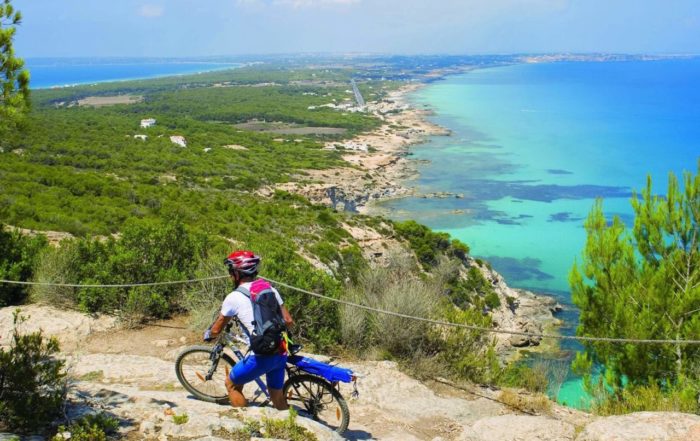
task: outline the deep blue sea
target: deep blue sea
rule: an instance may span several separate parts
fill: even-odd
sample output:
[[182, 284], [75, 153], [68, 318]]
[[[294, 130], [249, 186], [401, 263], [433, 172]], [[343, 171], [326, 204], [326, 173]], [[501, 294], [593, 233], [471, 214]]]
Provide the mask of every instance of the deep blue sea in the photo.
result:
[[31, 74], [31, 87], [35, 89], [114, 81], [151, 78], [175, 75], [190, 74], [209, 71], [228, 69], [239, 67], [240, 63], [211, 62], [176, 60], [109, 59], [26, 59], [25, 63]]
[[[473, 254], [488, 259], [512, 286], [554, 294], [568, 307], [562, 318], [568, 323], [563, 332], [573, 334], [577, 313], [571, 305], [567, 277], [576, 257], [581, 255], [585, 240], [583, 222], [597, 197], [603, 197], [606, 214], [619, 216], [629, 225], [633, 218], [630, 200], [633, 189], [643, 189], [648, 174], [652, 175], [656, 192], [664, 193], [669, 172], [697, 171], [700, 154], [700, 59], [636, 62], [524, 64], [477, 70], [429, 85], [412, 96], [416, 105], [435, 110], [434, 122], [454, 130], [451, 137], [433, 137], [428, 143], [411, 148], [421, 176], [414, 182], [421, 193], [444, 191], [464, 194], [464, 198], [433, 199], [407, 198], [382, 204], [392, 218], [416, 220], [460, 239], [470, 246]], [[573, 378], [564, 388], [559, 398], [573, 402], [581, 387]], [[576, 350], [576, 345], [566, 345], [563, 349]]]

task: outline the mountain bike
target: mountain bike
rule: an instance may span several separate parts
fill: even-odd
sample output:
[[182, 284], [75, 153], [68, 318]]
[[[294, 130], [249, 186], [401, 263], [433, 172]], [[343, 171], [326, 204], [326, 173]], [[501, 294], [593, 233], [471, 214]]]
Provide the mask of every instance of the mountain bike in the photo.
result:
[[[358, 396], [356, 383], [357, 377], [351, 370], [321, 362], [308, 357], [298, 355], [301, 345], [290, 345], [286, 368], [287, 378], [282, 389], [289, 405], [298, 410], [301, 416], [307, 416], [341, 434], [347, 429], [349, 422], [349, 408], [339, 389], [339, 383], [353, 383], [353, 397]], [[175, 363], [176, 375], [182, 386], [195, 397], [204, 401], [223, 404], [229, 402], [225, 383], [225, 379], [236, 362], [243, 359], [246, 355], [235, 343], [240, 343], [247, 347], [247, 343], [241, 336], [231, 334], [231, 326], [238, 321], [234, 319], [216, 339], [213, 346], [199, 345], [186, 348], [178, 356]], [[257, 387], [252, 400], [265, 396], [262, 406], [270, 404], [270, 396], [264, 381], [259, 376], [254, 382]], [[231, 354], [223, 350], [228, 347]]]

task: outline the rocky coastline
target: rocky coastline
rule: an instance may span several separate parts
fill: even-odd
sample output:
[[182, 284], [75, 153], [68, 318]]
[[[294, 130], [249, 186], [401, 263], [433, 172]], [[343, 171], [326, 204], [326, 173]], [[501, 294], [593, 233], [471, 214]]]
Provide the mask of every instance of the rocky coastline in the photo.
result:
[[[293, 181], [278, 186], [275, 188], [300, 194], [306, 197], [313, 202], [323, 204], [338, 210], [362, 213], [367, 213], [373, 202], [415, 194], [415, 189], [405, 184], [418, 173], [409, 157], [409, 146], [428, 141], [429, 136], [448, 136], [452, 133], [447, 129], [434, 124], [427, 120], [430, 110], [414, 108], [408, 101], [408, 95], [423, 87], [424, 83], [413, 83], [390, 92], [380, 101], [367, 103], [365, 110], [382, 120], [382, 125], [374, 131], [343, 142], [327, 142], [324, 148], [343, 152], [342, 157], [351, 167], [336, 168], [321, 170], [310, 170], [303, 176], [295, 176]], [[435, 194], [424, 197], [447, 197]]]
[[[423, 87], [426, 83], [413, 83], [392, 91], [381, 101], [367, 103], [366, 111], [372, 113], [383, 121], [382, 126], [371, 133], [363, 134], [345, 142], [328, 142], [325, 149], [344, 151], [343, 157], [352, 167], [308, 171], [308, 175], [295, 177], [294, 182], [282, 184], [276, 188], [303, 195], [314, 203], [320, 203], [340, 211], [347, 211], [366, 214], [374, 212], [373, 204], [383, 200], [411, 196], [426, 198], [464, 198], [463, 193], [439, 192], [420, 194], [408, 183], [417, 176], [415, 161], [410, 160], [409, 146], [426, 142], [430, 136], [450, 136], [450, 130], [428, 121], [430, 110], [417, 108], [409, 103], [409, 95]], [[477, 267], [499, 297], [501, 306], [490, 311], [496, 329], [536, 334], [556, 333], [556, 329], [562, 322], [554, 316], [563, 308], [553, 298], [509, 287], [502, 276], [488, 266], [469, 258], [465, 265]], [[496, 337], [496, 349], [502, 358], [511, 359], [519, 356], [521, 349], [526, 348], [530, 352], [556, 350], [557, 345], [552, 342], [542, 343], [542, 338], [498, 333]], [[381, 237], [374, 242], [388, 243], [393, 241]], [[368, 233], [364, 232], [355, 239], [362, 241]], [[392, 248], [399, 244], [390, 243]]]

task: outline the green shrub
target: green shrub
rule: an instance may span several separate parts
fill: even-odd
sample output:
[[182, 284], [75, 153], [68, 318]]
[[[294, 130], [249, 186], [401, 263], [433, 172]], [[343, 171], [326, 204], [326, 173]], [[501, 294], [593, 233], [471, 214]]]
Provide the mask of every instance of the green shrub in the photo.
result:
[[627, 384], [624, 388], [616, 389], [603, 384], [602, 377], [592, 389], [593, 401], [592, 412], [599, 415], [617, 415], [643, 411], [700, 413], [700, 404], [698, 400], [700, 389], [699, 383], [685, 380], [670, 386], [664, 386], [654, 382], [644, 385]]
[[[364, 310], [343, 305], [340, 316], [340, 325], [342, 340], [348, 347], [362, 353], [371, 349], [387, 357], [401, 361], [415, 374], [420, 376], [445, 372], [451, 375], [476, 381], [486, 381], [498, 367], [492, 343], [486, 333], [462, 328], [436, 326], [428, 323]], [[436, 267], [433, 275], [425, 278], [416, 277], [415, 261], [408, 255], [395, 255], [389, 257], [390, 267], [369, 269], [362, 274], [357, 283], [348, 288], [345, 300], [379, 309], [419, 317], [432, 318], [481, 327], [491, 327], [491, 319], [476, 308], [459, 309], [443, 294], [448, 281], [458, 275], [460, 266], [450, 261], [443, 261]]]
[[416, 254], [419, 260], [426, 270], [433, 266], [437, 265], [439, 254], [447, 251], [450, 247], [449, 235], [445, 233], [436, 233], [427, 227], [411, 220], [403, 222], [396, 222], [394, 225], [396, 232], [402, 237], [408, 241], [411, 248]]
[[[63, 242], [60, 249], [47, 249], [37, 270], [36, 279], [42, 281], [59, 282], [66, 281], [83, 284], [123, 284], [180, 280], [193, 278], [197, 267], [201, 261], [209, 243], [205, 236], [185, 227], [179, 219], [160, 222], [132, 222], [125, 227], [121, 236], [102, 241], [93, 239], [76, 239]], [[184, 288], [180, 285], [155, 286], [122, 288], [88, 288], [74, 289], [59, 287], [39, 287], [31, 293], [36, 300], [51, 303], [71, 303], [88, 312], [111, 312], [118, 309], [128, 320], [139, 320], [152, 317], [159, 318], [168, 316], [181, 308], [180, 301]]]
[[177, 415], [173, 415], [173, 422], [177, 425], [181, 425], [186, 424], [189, 420], [189, 416], [185, 413], [186, 414]]
[[488, 308], [495, 309], [501, 306], [501, 302], [499, 296], [494, 292], [496, 291], [489, 291], [484, 298], [485, 304], [490, 307]]
[[[433, 285], [426, 283], [410, 275], [414, 271], [411, 259], [395, 257], [388, 268], [376, 268], [362, 273], [357, 283], [348, 289], [345, 297], [350, 301], [382, 310], [421, 317], [434, 317], [439, 303], [439, 290]], [[408, 320], [399, 317], [364, 310], [344, 305], [341, 309], [341, 328], [344, 341], [356, 349], [375, 346], [395, 357], [411, 357], [414, 352], [429, 342], [430, 326], [423, 322]]]
[[499, 385], [507, 387], [523, 388], [531, 392], [540, 393], [547, 392], [549, 383], [548, 374], [544, 364], [537, 363], [532, 366], [522, 362], [516, 362], [508, 365], [499, 373], [495, 380]]
[[[0, 279], [27, 281], [31, 279], [33, 274], [33, 268], [36, 263], [39, 254], [47, 245], [47, 239], [42, 235], [32, 237], [23, 235], [17, 231], [6, 231], [4, 226], [0, 223]], [[0, 284], [0, 307], [18, 304], [24, 301], [28, 293], [27, 287], [22, 285]]]
[[68, 426], [59, 426], [58, 432], [50, 441], [63, 441], [67, 440], [76, 441], [106, 441], [109, 434], [116, 432], [118, 425], [118, 420], [103, 413], [87, 415], [75, 421]]
[[289, 416], [283, 420], [277, 420], [269, 418], [264, 418], [262, 426], [265, 437], [272, 438], [289, 440], [290, 441], [316, 441], [317, 437], [302, 426], [298, 425], [296, 421], [297, 414], [293, 408], [289, 408]]
[[296, 422], [297, 414], [293, 408], [289, 408], [289, 415], [286, 419], [281, 420], [265, 417], [260, 421], [250, 419], [246, 420], [243, 427], [232, 432], [224, 429], [215, 430], [213, 434], [226, 439], [238, 441], [246, 441], [252, 438], [263, 438], [282, 439], [292, 441], [317, 441], [317, 436]]
[[[490, 335], [482, 331], [460, 328], [450, 328], [446, 329], [440, 328], [436, 337], [439, 343], [439, 358], [446, 364], [453, 375], [462, 378], [475, 382], [483, 383], [490, 382], [495, 374], [499, 369], [498, 361], [494, 347], [494, 341]], [[480, 310], [473, 308], [462, 310], [450, 304], [443, 306], [442, 319], [450, 322], [487, 328], [491, 327], [491, 318], [482, 314]]]
[[11, 344], [7, 350], [0, 347], [0, 405], [0, 428], [23, 432], [40, 429], [52, 421], [61, 411], [66, 393], [66, 374], [64, 370], [64, 361], [54, 357], [59, 351], [58, 341], [54, 338], [46, 339], [41, 331], [24, 335], [20, 332], [21, 324], [26, 318], [21, 316], [18, 309], [14, 314], [14, 326]]
[[465, 244], [457, 239], [453, 239], [451, 242], [452, 251], [455, 257], [456, 257], [463, 261], [466, 260], [467, 256], [470, 252], [470, 248]]

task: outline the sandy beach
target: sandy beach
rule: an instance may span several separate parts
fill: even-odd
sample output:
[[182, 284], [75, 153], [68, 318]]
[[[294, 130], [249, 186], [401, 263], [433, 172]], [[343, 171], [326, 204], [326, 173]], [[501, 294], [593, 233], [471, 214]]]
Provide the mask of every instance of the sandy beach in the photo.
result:
[[413, 188], [405, 186], [405, 182], [415, 175], [416, 171], [407, 157], [409, 146], [427, 141], [428, 136], [448, 136], [450, 131], [427, 120], [428, 110], [415, 108], [409, 102], [408, 96], [425, 85], [416, 83], [405, 86], [391, 92], [381, 101], [367, 103], [367, 112], [375, 115], [384, 122], [377, 130], [340, 142], [328, 142], [324, 148], [331, 150], [338, 150], [343, 152], [342, 158], [351, 166], [321, 170], [308, 170], [307, 174], [296, 176], [294, 181], [277, 186], [276, 188], [304, 195], [312, 201], [331, 206], [336, 209], [366, 213], [370, 204], [380, 200], [405, 196], [415, 193]]

